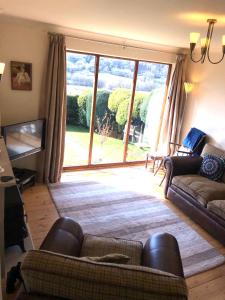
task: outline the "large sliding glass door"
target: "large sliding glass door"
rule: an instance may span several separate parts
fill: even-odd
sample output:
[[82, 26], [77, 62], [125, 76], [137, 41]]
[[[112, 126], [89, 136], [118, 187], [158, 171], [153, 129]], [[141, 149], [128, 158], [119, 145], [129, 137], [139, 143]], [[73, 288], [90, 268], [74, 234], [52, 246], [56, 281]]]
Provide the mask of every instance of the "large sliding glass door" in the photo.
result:
[[124, 163], [144, 160], [147, 152], [152, 147], [153, 141], [157, 136], [156, 124], [159, 120], [160, 113], [161, 114], [170, 72], [170, 65], [148, 62], [138, 61], [72, 52], [67, 52], [67, 126], [65, 144], [64, 167], [75, 167], [117, 163]]
[[127, 156], [127, 161], [143, 161], [146, 157], [146, 153], [153, 147], [157, 140], [159, 133], [160, 119], [162, 111], [164, 99], [165, 99], [165, 89], [170, 65], [165, 64], [161, 64], [149, 62], [139, 62], [138, 69], [135, 93], [134, 105], [133, 105], [130, 129], [132, 136], [129, 140]]
[[[124, 129], [128, 112], [128, 107], [131, 97], [133, 78], [134, 62], [132, 61], [112, 58], [104, 57], [100, 57], [98, 79], [98, 83], [97, 96], [95, 110], [95, 122], [94, 124], [95, 130], [93, 142], [92, 161], [93, 164], [119, 163], [123, 162], [124, 156]], [[125, 72], [129, 69], [129, 73]]]
[[79, 166], [88, 164], [90, 137], [90, 109], [92, 105], [94, 80], [95, 76], [95, 56], [83, 54], [67, 52], [67, 121], [65, 143], [64, 166]]

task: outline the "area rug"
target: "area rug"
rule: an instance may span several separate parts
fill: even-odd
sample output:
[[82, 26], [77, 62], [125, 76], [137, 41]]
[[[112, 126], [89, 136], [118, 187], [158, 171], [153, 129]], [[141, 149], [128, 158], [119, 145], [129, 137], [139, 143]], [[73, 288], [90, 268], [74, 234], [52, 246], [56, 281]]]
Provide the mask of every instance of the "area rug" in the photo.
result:
[[130, 187], [121, 183], [121, 181], [118, 177], [114, 182], [107, 183], [108, 180], [93, 180], [92, 177], [85, 180], [77, 178], [71, 182], [58, 183], [49, 185], [50, 192], [60, 216], [65, 216], [70, 217], [77, 221], [82, 227], [84, 232], [98, 235], [111, 236], [129, 239], [146, 241], [150, 234], [167, 232], [173, 235], [177, 238], [179, 244], [184, 270], [185, 278], [193, 275], [210, 269], [224, 263], [225, 259], [219, 252], [187, 224], [183, 221], [161, 200], [153, 196], [147, 191], [141, 192], [134, 188], [131, 180]]

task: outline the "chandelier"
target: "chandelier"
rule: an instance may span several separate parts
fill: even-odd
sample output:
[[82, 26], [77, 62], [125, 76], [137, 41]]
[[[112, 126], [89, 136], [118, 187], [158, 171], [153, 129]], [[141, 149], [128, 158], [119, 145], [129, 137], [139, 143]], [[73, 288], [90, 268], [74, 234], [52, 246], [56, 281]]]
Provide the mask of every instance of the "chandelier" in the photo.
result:
[[4, 72], [5, 64], [5, 63], [0, 62], [0, 81]]
[[193, 53], [196, 45], [200, 36], [200, 33], [195, 32], [191, 32], [190, 35], [190, 57], [193, 62], [197, 63], [199, 62], [204, 63], [206, 56], [207, 56], [209, 62], [213, 64], [217, 64], [221, 62], [223, 59], [225, 55], [225, 35], [222, 36], [222, 58], [217, 61], [212, 61], [209, 54], [211, 41], [212, 41], [212, 37], [213, 33], [214, 25], [217, 21], [216, 19], [209, 19], [207, 20], [208, 24], [208, 29], [206, 37], [200, 39], [201, 47], [201, 56], [199, 59], [195, 60], [193, 57]]

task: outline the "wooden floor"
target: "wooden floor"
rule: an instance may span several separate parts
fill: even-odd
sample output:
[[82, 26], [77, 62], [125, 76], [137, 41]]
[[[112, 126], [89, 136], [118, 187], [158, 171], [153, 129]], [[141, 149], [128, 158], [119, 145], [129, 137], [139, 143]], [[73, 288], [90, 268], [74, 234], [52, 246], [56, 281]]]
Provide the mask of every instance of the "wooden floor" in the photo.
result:
[[[37, 185], [24, 191], [23, 196], [25, 204], [25, 209], [28, 215], [28, 222], [35, 247], [38, 248], [43, 239], [54, 222], [59, 217], [46, 185]], [[189, 299], [194, 300], [202, 299], [203, 300], [225, 300], [225, 265], [221, 266], [211, 270], [191, 277], [187, 279], [187, 283], [189, 290]], [[191, 226], [202, 236], [222, 253], [225, 255], [225, 247], [215, 240], [174, 206], [168, 201], [164, 199], [171, 208], [174, 211], [187, 223]], [[158, 187], [158, 185], [154, 180], [155, 189], [160, 197], [162, 198], [163, 193], [163, 189]], [[150, 183], [152, 174], [149, 171]], [[96, 171], [96, 177], [98, 172]], [[160, 183], [160, 177], [158, 181]]]

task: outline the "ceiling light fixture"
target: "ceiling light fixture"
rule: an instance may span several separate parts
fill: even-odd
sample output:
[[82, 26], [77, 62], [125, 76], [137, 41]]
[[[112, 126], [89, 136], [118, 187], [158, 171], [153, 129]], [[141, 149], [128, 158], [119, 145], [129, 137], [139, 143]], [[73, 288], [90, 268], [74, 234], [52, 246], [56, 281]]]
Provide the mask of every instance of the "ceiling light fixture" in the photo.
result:
[[213, 64], [217, 64], [221, 62], [223, 59], [225, 55], [225, 35], [222, 36], [222, 57], [220, 60], [216, 61], [212, 61], [209, 54], [210, 46], [212, 38], [213, 33], [214, 25], [217, 21], [216, 19], [209, 19], [206, 21], [210, 24], [208, 24], [208, 29], [206, 37], [202, 38], [201, 39], [201, 55], [200, 59], [196, 60], [193, 57], [193, 52], [200, 36], [200, 33], [195, 32], [191, 32], [190, 35], [190, 56], [192, 61], [196, 63], [200, 62], [203, 63], [204, 63], [206, 56], [207, 56], [209, 62]]
[[0, 61], [0, 81], [4, 72], [5, 64], [6, 63], [1, 63]]

